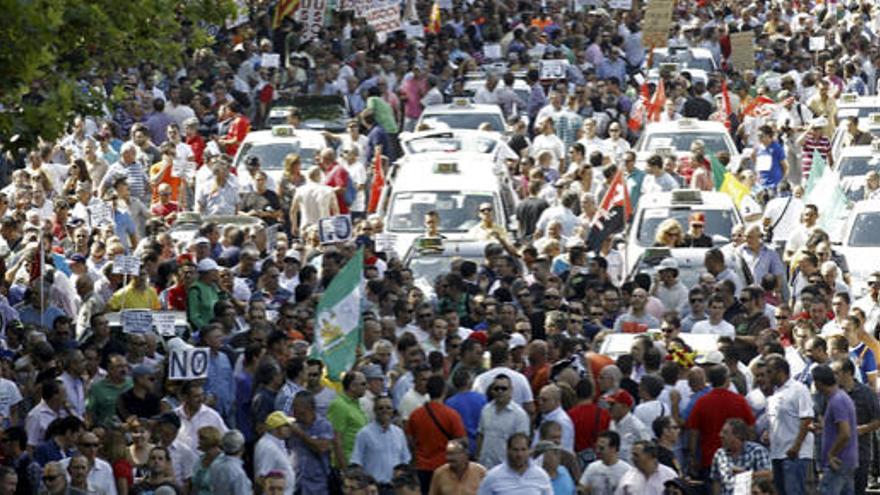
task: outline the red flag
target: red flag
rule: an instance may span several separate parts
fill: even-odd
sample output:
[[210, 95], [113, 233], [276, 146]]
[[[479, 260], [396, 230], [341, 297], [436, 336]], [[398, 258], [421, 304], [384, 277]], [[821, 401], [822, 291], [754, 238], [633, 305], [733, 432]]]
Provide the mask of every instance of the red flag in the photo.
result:
[[666, 101], [664, 81], [660, 79], [656, 90], [648, 107], [648, 122], [655, 122], [659, 121], [661, 115]]
[[377, 147], [374, 152], [373, 173], [373, 179], [370, 191], [369, 203], [368, 208], [368, 213], [374, 213], [377, 211], [382, 190], [385, 184], [384, 175], [382, 165], [382, 160], [381, 147]]
[[723, 105], [724, 119], [725, 126], [729, 131], [731, 128], [730, 116], [732, 112], [731, 105], [726, 79], [722, 79], [721, 85], [722, 89], [722, 101]]
[[768, 106], [775, 103], [773, 99], [763, 95], [758, 95], [747, 104], [743, 111], [743, 115], [748, 116], [767, 115], [772, 109]]
[[643, 82], [641, 86], [639, 99], [633, 106], [630, 117], [628, 121], [628, 126], [633, 132], [637, 132], [644, 126], [646, 110], [649, 104], [650, 97], [647, 82]]
[[632, 206], [625, 180], [623, 176], [623, 170], [619, 168], [599, 206], [600, 210], [609, 211], [615, 207], [622, 206], [627, 219], [632, 215]]

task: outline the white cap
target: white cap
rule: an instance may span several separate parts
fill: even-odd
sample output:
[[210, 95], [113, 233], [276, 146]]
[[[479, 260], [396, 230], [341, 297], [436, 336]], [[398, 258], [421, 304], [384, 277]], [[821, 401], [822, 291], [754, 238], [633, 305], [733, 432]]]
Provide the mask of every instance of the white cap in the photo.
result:
[[195, 246], [201, 244], [210, 244], [210, 241], [205, 237], [197, 237], [190, 241], [189, 245], [190, 247]]
[[665, 270], [674, 270], [677, 272], [679, 271], [679, 267], [678, 263], [673, 257], [668, 257], [663, 259], [657, 268], [658, 272]]
[[219, 265], [211, 258], [206, 258], [198, 262], [197, 268], [197, 272], [202, 273], [217, 270], [219, 269]]
[[294, 259], [298, 262], [301, 263], [301, 255], [299, 251], [296, 249], [293, 248], [289, 249], [285, 252], [284, 259]]
[[707, 353], [703, 356], [699, 357], [695, 360], [696, 364], [702, 365], [707, 364], [713, 365], [722, 364], [724, 359], [723, 355], [720, 351], [716, 350], [712, 350]]
[[527, 341], [525, 337], [520, 333], [512, 333], [508, 342], [509, 349], [514, 349], [518, 347], [524, 347], [527, 345]]

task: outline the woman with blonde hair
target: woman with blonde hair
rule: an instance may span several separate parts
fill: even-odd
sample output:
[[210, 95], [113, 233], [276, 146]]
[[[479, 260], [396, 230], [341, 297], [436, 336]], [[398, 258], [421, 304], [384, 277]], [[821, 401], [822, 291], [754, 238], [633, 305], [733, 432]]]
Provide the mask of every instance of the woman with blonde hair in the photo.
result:
[[684, 244], [684, 234], [681, 226], [677, 220], [673, 218], [668, 218], [659, 224], [656, 231], [654, 247], [666, 247], [671, 248], [682, 247]]
[[119, 495], [128, 495], [134, 484], [134, 466], [124, 433], [118, 429], [108, 429], [103, 436], [102, 443], [102, 457], [108, 461], [112, 467], [116, 486], [116, 490]]
[[192, 488], [191, 493], [199, 495], [209, 495], [213, 493], [210, 481], [209, 472], [211, 466], [221, 454], [221, 444], [222, 434], [216, 427], [210, 426], [206, 426], [199, 429], [197, 433], [198, 437], [198, 450], [203, 452], [195, 468], [192, 479]]

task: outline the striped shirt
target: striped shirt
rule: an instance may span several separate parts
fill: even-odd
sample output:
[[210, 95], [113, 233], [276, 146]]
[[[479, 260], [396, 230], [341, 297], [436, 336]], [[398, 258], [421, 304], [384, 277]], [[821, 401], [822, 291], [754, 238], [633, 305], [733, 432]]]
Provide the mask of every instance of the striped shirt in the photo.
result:
[[119, 177], [127, 177], [127, 182], [131, 196], [139, 199], [146, 204], [150, 203], [151, 190], [148, 176], [145, 169], [138, 161], [126, 166], [122, 161], [118, 161], [110, 166], [102, 181], [101, 190], [111, 186], [113, 182]]
[[824, 159], [826, 164], [830, 163], [830, 156], [831, 144], [828, 138], [823, 135], [816, 137], [809, 135], [805, 138], [802, 147], [802, 156], [801, 160], [802, 172], [802, 177], [808, 178], [812, 165], [814, 152], [818, 152]]

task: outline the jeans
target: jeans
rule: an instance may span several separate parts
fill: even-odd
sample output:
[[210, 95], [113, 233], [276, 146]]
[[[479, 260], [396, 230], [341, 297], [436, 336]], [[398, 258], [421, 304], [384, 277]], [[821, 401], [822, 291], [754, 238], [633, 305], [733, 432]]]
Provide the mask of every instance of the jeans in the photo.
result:
[[819, 492], [823, 495], [854, 495], [854, 468], [851, 466], [843, 466], [838, 470], [834, 470], [829, 466], [823, 467], [822, 478], [819, 485]]
[[774, 459], [772, 462], [774, 484], [779, 495], [806, 495], [806, 477], [810, 462], [810, 459]]

